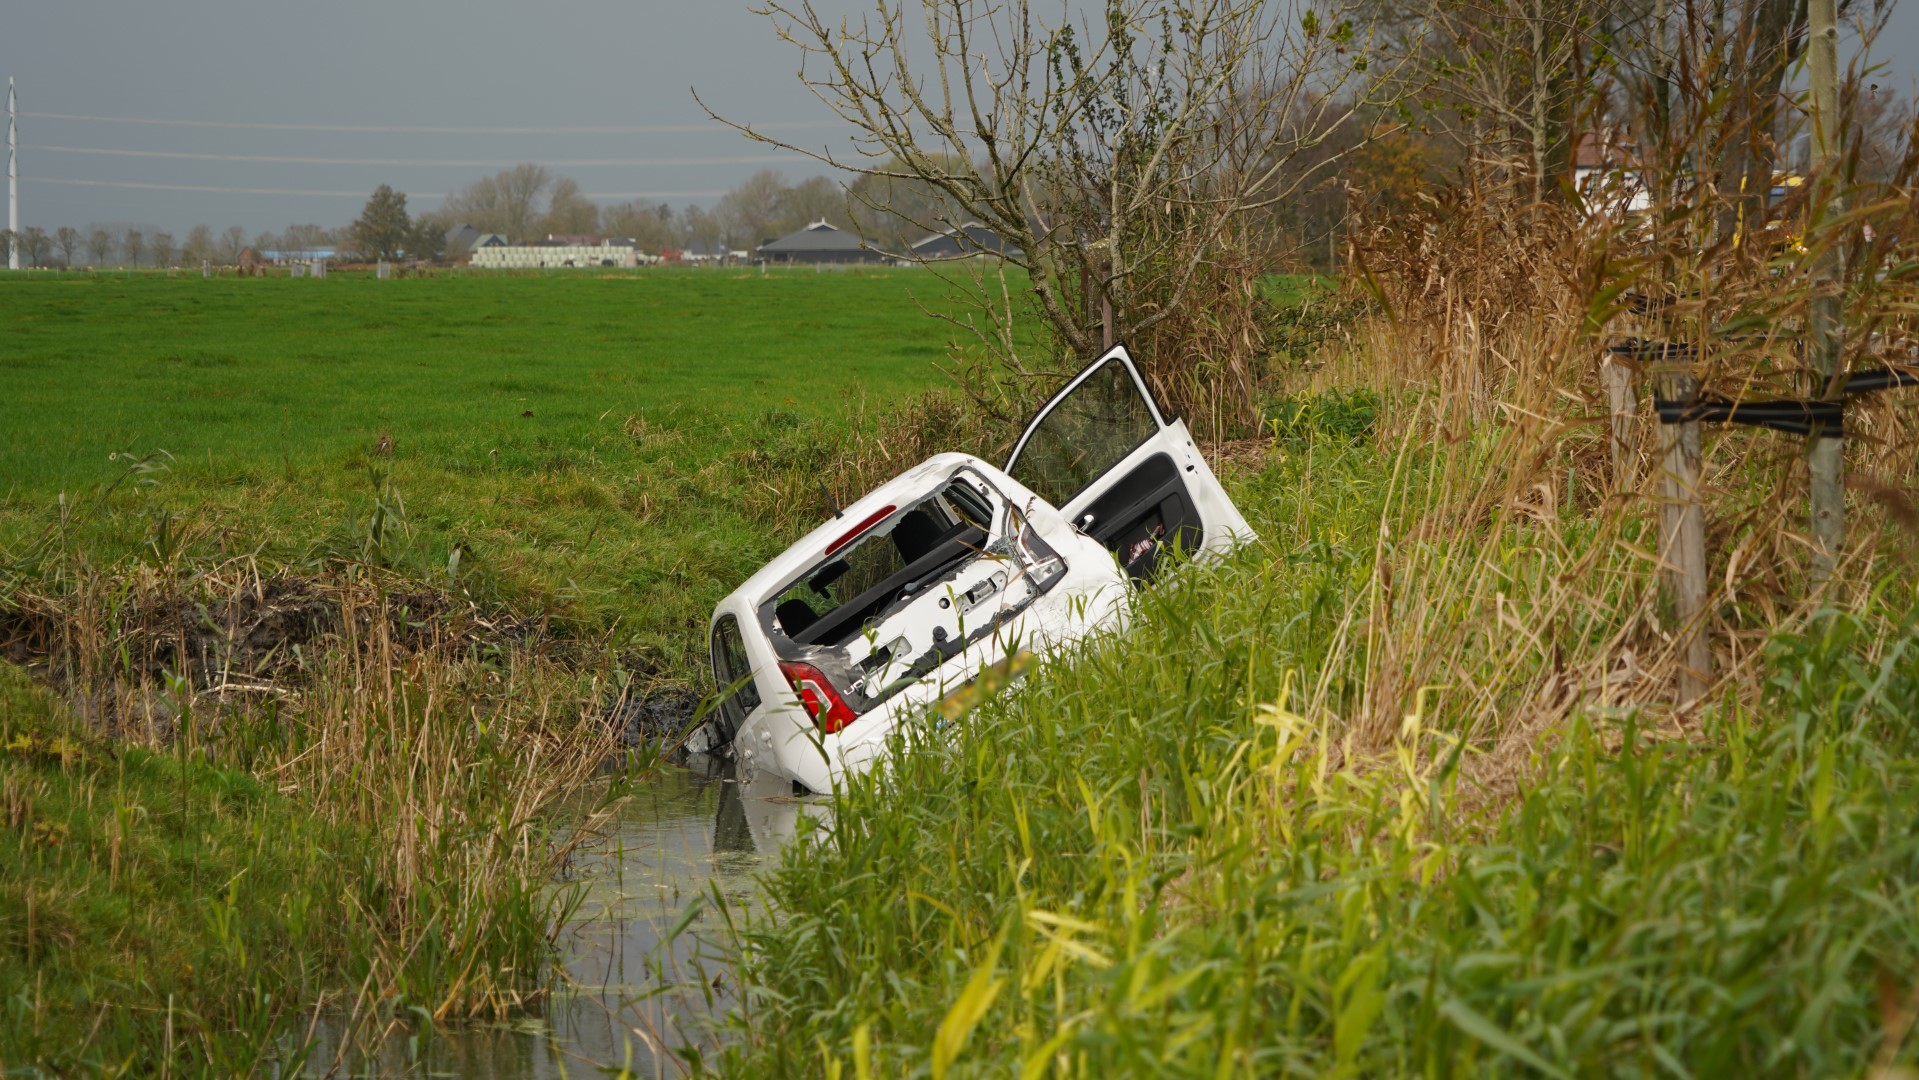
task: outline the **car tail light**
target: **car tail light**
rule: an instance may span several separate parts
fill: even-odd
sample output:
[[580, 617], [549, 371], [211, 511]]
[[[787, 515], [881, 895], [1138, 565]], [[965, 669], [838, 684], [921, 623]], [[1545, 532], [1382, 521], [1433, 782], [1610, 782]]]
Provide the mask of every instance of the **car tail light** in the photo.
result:
[[799, 697], [804, 707], [824, 733], [831, 734], [839, 731], [858, 718], [825, 676], [814, 666], [798, 662], [781, 662], [779, 666], [782, 673]]

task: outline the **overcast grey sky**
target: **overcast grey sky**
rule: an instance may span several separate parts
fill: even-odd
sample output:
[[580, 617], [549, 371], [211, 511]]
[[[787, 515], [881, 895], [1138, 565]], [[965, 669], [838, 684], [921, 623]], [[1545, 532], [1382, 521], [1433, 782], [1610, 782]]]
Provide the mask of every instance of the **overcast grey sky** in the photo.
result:
[[[822, 169], [711, 125], [692, 98], [693, 86], [720, 112], [818, 143], [840, 130], [794, 79], [798, 56], [744, 0], [405, 0], [327, 0], [297, 5], [266, 0], [178, 0], [162, 3], [90, 0], [0, 0], [0, 74], [16, 78], [20, 97], [23, 226], [135, 221], [182, 233], [194, 223], [273, 230], [293, 222], [343, 223], [353, 218], [374, 185], [391, 182], [421, 208], [438, 204], [424, 193], [449, 191], [516, 161], [615, 161], [645, 164], [555, 166], [589, 192], [704, 202], [761, 167], [781, 167], [796, 179]], [[201, 121], [234, 124], [536, 129], [517, 133], [318, 131], [253, 127], [179, 126], [57, 119], [33, 114]], [[350, 193], [344, 196], [247, 194], [58, 184], [53, 179]], [[488, 163], [443, 165], [272, 162], [136, 156], [153, 151], [231, 156]], [[550, 128], [656, 128], [612, 133], [561, 133]], [[856, 0], [837, 0], [826, 7], [852, 9]]]
[[[139, 223], [182, 234], [195, 223], [275, 230], [295, 221], [337, 225], [353, 219], [371, 188], [390, 182], [418, 209], [438, 205], [434, 197], [515, 161], [617, 161], [623, 164], [554, 166], [608, 203], [642, 195], [674, 203], [707, 202], [760, 167], [780, 167], [795, 179], [821, 170], [724, 130], [713, 130], [688, 91], [693, 86], [720, 112], [817, 144], [835, 137], [829, 114], [795, 80], [798, 54], [743, 0], [260, 0], [0, 0], [0, 73], [18, 81], [21, 112], [22, 225]], [[1881, 81], [1908, 95], [1919, 68], [1919, 0], [1910, 0], [1874, 52], [1895, 66]], [[340, 193], [290, 195], [82, 185], [54, 180]], [[297, 130], [290, 126], [536, 129], [490, 133]], [[351, 159], [362, 162], [481, 162], [486, 164], [361, 164], [230, 160], [224, 157]], [[189, 126], [51, 118], [35, 114], [204, 122]], [[863, 10], [865, 0], [817, 0], [827, 12]], [[553, 128], [647, 128], [613, 133], [561, 133]], [[201, 154], [199, 158], [141, 156], [155, 152]]]

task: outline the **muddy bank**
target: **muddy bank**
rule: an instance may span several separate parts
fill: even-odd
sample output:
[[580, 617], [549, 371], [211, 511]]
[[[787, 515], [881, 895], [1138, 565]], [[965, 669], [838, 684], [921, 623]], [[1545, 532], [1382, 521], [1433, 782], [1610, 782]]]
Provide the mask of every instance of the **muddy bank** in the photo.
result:
[[674, 748], [695, 725], [702, 698], [703, 672], [663, 672], [639, 657], [609, 658], [599, 643], [568, 635], [548, 621], [481, 604], [462, 592], [373, 571], [346, 574], [238, 571], [170, 575], [142, 567], [121, 573], [75, 574], [53, 588], [17, 584], [0, 596], [0, 656], [61, 693], [90, 727], [102, 734], [170, 738], [182, 693], [217, 712], [286, 702], [311, 689], [343, 654], [384, 667], [421, 661], [476, 662], [504, 667], [536, 663], [570, 671], [590, 685], [624, 685], [581, 702], [583, 715], [597, 715], [629, 747], [656, 744]]

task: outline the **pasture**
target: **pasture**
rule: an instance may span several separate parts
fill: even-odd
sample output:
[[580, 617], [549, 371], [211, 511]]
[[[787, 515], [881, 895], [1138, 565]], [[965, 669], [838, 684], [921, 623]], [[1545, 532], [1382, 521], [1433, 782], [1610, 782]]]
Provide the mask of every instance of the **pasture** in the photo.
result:
[[0, 276], [0, 547], [22, 552], [56, 523], [64, 547], [104, 563], [133, 552], [155, 564], [246, 557], [273, 567], [358, 559], [417, 576], [455, 576], [468, 591], [595, 632], [672, 664], [712, 601], [779, 546], [768, 516], [791, 528], [824, 509], [814, 480], [770, 486], [768, 472], [822, 462], [817, 442], [940, 386], [950, 328], [922, 313], [944, 290], [933, 276], [913, 271], [793, 272], [651, 270], [385, 280], [339, 273], [323, 280], [31, 274]]
[[940, 288], [927, 274], [882, 271], [831, 274], [658, 271], [388, 280], [339, 273], [323, 280], [33, 274], [0, 277], [0, 373], [9, 391], [0, 400], [0, 487], [13, 499], [86, 489], [119, 473], [111, 456], [169, 451], [177, 469], [202, 467], [227, 481], [286, 467], [333, 466], [352, 461], [390, 432], [402, 458], [453, 467], [495, 454], [511, 467], [556, 450], [591, 446], [625, 417], [668, 408], [740, 418], [773, 409], [817, 416], [839, 411], [848, 392], [886, 400], [932, 387], [947, 334], [917, 309], [911, 294]]

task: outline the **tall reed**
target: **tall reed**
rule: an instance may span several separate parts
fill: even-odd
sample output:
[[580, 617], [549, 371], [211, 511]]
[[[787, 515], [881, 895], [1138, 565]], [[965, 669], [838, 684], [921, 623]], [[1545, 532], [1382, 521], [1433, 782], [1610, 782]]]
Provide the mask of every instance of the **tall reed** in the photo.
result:
[[[331, 1010], [346, 1022], [336, 1066], [360, 1039], [382, 1039], [392, 1028], [511, 1016], [537, 1006], [551, 984], [552, 943], [580, 896], [559, 875], [577, 845], [593, 836], [620, 788], [602, 783], [619, 737], [599, 716], [607, 689], [576, 665], [547, 655], [538, 635], [402, 578], [364, 573], [308, 580], [260, 575], [243, 567], [200, 567], [190, 576], [152, 571], [94, 571], [69, 565], [60, 598], [22, 589], [12, 609], [17, 644], [39, 652], [44, 677], [65, 687], [75, 713], [60, 726], [26, 726], [23, 745], [83, 746], [71, 794], [63, 780], [41, 805], [89, 806], [119, 754], [178, 761], [143, 780], [142, 809], [95, 839], [111, 851], [142, 850], [201, 816], [216, 853], [235, 831], [258, 850], [233, 881], [187, 873], [184, 903], [218, 914], [191, 1000], [169, 1006], [171, 978], [142, 984], [107, 1005], [117, 1035], [106, 1043], [149, 1056], [162, 1036], [140, 1018], [165, 1015], [168, 1051], [186, 1068], [221, 1070], [218, 1060], [297, 1061], [317, 1016]], [[80, 925], [108, 915], [148, 879], [231, 858], [190, 849], [169, 857], [152, 853], [121, 878], [117, 853], [106, 875], [86, 869], [63, 902]], [[103, 945], [48, 968], [62, 996], [121, 962]], [[0, 1044], [0, 1054], [50, 1066], [86, 1058], [52, 1033], [43, 1042]], [[252, 795], [237, 804], [193, 790], [243, 777]], [[44, 1021], [49, 1033], [68, 1031], [65, 997]], [[274, 829], [287, 833], [285, 849], [267, 840]]]

